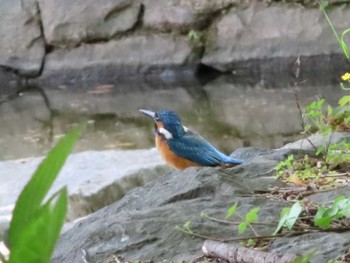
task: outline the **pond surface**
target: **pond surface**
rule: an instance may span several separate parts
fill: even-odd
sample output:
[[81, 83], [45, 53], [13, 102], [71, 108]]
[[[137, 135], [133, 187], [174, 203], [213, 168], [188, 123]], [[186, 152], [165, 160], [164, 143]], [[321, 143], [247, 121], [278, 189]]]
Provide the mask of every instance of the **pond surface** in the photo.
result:
[[[231, 153], [236, 147], [249, 146], [275, 148], [301, 137], [301, 119], [296, 103], [294, 83], [295, 79], [273, 74], [267, 78], [262, 76], [256, 77], [219, 76], [210, 80], [165, 81], [157, 82], [148, 80], [124, 82], [114, 81], [90, 82], [81, 84], [43, 85], [32, 85], [15, 92], [16, 88], [3, 83], [1, 89], [11, 91], [0, 95], [0, 159], [18, 159], [44, 155], [60, 137], [80, 123], [88, 123], [86, 130], [75, 148], [76, 151], [113, 149], [133, 149], [153, 147], [153, 123], [137, 111], [141, 108], [153, 110], [168, 109], [175, 110], [181, 117], [185, 125], [197, 131], [224, 152]], [[331, 78], [326, 74], [318, 72], [303, 77], [297, 93], [302, 106], [320, 97], [325, 97], [329, 103], [335, 105], [340, 97], [346, 93], [339, 88], [338, 77]]]

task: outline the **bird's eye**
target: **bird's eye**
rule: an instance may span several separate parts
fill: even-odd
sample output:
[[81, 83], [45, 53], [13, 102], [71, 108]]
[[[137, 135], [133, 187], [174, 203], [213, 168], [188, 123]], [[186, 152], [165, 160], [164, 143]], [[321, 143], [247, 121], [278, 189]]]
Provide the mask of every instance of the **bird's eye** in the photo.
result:
[[159, 119], [160, 119], [158, 113], [157, 114], [156, 112], [154, 117], [157, 122]]

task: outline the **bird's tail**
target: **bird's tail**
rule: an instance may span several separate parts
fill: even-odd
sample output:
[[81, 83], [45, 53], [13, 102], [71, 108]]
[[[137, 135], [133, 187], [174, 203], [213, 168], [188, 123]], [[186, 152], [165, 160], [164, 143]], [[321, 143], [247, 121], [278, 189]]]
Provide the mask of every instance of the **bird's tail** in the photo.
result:
[[222, 162], [225, 164], [234, 166], [237, 165], [244, 163], [244, 161], [239, 159], [233, 158], [230, 157], [220, 152], [221, 158], [222, 158]]

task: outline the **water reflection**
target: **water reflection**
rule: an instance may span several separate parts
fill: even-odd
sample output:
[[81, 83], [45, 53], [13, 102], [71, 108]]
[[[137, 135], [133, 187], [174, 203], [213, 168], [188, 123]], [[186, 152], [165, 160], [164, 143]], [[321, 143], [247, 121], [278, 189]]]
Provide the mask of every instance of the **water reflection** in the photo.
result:
[[[0, 159], [26, 158], [45, 154], [61, 136], [79, 123], [88, 123], [87, 129], [76, 147], [76, 151], [89, 150], [146, 148], [153, 147], [152, 124], [137, 111], [141, 108], [156, 110], [164, 108], [175, 110], [180, 114], [185, 125], [196, 130], [222, 150], [230, 154], [236, 147], [252, 145], [258, 147], [275, 148], [300, 137], [300, 118], [295, 99], [295, 90], [292, 86], [294, 79], [274, 77], [261, 79], [243, 78], [228, 76], [221, 76], [211, 81], [190, 81], [171, 83], [164, 83], [149, 81], [118, 82], [116, 81], [93, 83], [82, 88], [76, 84], [64, 83], [55, 86], [35, 85], [25, 89], [17, 96], [12, 96], [0, 103]], [[331, 79], [322, 79], [318, 76], [304, 76], [299, 95], [302, 106], [318, 97], [324, 97], [334, 105], [343, 93], [338, 84]]]

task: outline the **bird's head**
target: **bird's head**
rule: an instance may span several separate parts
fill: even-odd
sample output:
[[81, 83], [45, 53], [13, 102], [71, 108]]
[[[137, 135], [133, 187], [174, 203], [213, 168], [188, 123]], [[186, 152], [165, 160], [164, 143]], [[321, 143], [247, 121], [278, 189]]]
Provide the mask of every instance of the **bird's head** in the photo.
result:
[[161, 110], [157, 112], [146, 110], [141, 109], [140, 112], [141, 112], [147, 116], [151, 117], [154, 120], [155, 124], [155, 129], [156, 133], [162, 136], [166, 139], [168, 140], [169, 139], [178, 138], [184, 135], [185, 131], [183, 126], [182, 125], [181, 120], [177, 114], [173, 111], [165, 110]]

